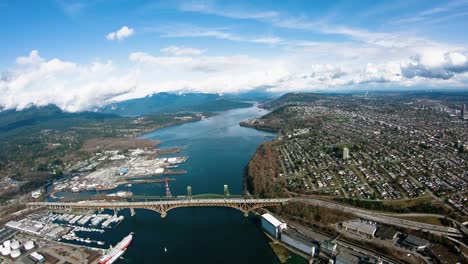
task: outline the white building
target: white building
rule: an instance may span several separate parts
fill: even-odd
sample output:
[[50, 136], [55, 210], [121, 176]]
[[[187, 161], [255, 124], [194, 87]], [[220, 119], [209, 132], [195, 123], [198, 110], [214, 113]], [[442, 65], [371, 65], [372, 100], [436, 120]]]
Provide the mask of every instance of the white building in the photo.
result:
[[360, 235], [364, 235], [370, 238], [373, 238], [377, 230], [377, 226], [363, 222], [359, 221], [349, 221], [343, 223], [343, 227], [348, 231], [356, 233]]
[[287, 224], [283, 222], [282, 222], [270, 214], [268, 213], [267, 213], [262, 215], [261, 221], [262, 229], [275, 238], [278, 239], [282, 230], [287, 228]]
[[344, 160], [349, 159], [349, 149], [345, 147], [344, 149], [343, 147], [343, 151], [342, 156]]

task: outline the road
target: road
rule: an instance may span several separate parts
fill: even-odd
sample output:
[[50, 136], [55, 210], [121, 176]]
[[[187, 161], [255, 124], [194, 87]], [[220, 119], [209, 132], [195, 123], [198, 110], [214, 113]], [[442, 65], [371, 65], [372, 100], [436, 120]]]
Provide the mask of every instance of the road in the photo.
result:
[[311, 205], [324, 207], [326, 208], [333, 209], [353, 214], [361, 218], [364, 218], [373, 221], [415, 230], [420, 230], [429, 232], [436, 235], [461, 237], [462, 236], [459, 230], [451, 227], [435, 225], [408, 220], [395, 217], [396, 216], [429, 216], [444, 217], [441, 215], [415, 214], [398, 214], [384, 213], [366, 210], [332, 202], [323, 200], [307, 198], [292, 198], [292, 201], [303, 202]]

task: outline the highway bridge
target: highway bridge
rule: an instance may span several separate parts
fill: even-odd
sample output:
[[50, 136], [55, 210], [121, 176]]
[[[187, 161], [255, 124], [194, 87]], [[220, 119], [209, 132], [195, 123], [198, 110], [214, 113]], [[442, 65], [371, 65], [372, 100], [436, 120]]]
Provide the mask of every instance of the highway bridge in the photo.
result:
[[402, 218], [402, 217], [414, 215], [419, 216], [432, 216], [427, 214], [394, 214], [381, 212], [371, 211], [323, 200], [310, 198], [286, 198], [260, 199], [248, 197], [243, 197], [239, 195], [230, 195], [226, 191], [224, 196], [216, 194], [191, 195], [175, 197], [147, 196], [133, 196], [130, 201], [121, 201], [117, 202], [99, 201], [59, 202], [33, 202], [26, 204], [32, 208], [65, 209], [94, 209], [99, 210], [104, 209], [119, 210], [129, 208], [133, 216], [135, 213], [135, 209], [145, 209], [158, 212], [163, 219], [169, 210], [184, 207], [228, 207], [237, 209], [241, 211], [246, 215], [253, 210], [265, 207], [281, 205], [290, 202], [298, 202], [337, 210], [353, 214], [358, 217], [381, 223], [427, 232], [438, 235], [447, 236], [458, 238], [463, 236], [458, 229], [451, 227], [418, 222]]
[[117, 210], [130, 208], [132, 216], [135, 214], [135, 209], [145, 209], [159, 212], [162, 218], [164, 218], [169, 210], [184, 207], [228, 207], [237, 209], [243, 212], [246, 217], [250, 211], [264, 207], [281, 205], [291, 200], [287, 198], [266, 199], [244, 198], [233, 198], [215, 199], [205, 198], [203, 199], [180, 199], [168, 200], [152, 201], [116, 202], [94, 201], [66, 202], [33, 202], [26, 204], [32, 208], [44, 208], [60, 210], [63, 209], [98, 209], [96, 210], [107, 209]]

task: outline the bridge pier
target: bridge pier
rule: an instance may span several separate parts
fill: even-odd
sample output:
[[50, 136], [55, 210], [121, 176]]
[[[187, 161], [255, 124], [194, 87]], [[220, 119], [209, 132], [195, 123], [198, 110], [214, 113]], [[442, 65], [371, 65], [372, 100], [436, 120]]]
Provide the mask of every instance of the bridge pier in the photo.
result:
[[167, 212], [165, 211], [161, 211], [160, 214], [161, 218], [165, 218], [167, 216]]

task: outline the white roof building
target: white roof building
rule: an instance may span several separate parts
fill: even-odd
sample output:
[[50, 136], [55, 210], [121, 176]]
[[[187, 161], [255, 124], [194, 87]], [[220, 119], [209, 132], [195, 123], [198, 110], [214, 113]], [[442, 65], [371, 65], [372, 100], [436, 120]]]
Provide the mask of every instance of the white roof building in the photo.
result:
[[354, 232], [372, 237], [374, 236], [376, 231], [377, 231], [377, 227], [378, 226], [359, 221], [348, 221], [343, 223], [343, 227], [347, 230], [353, 231]]

